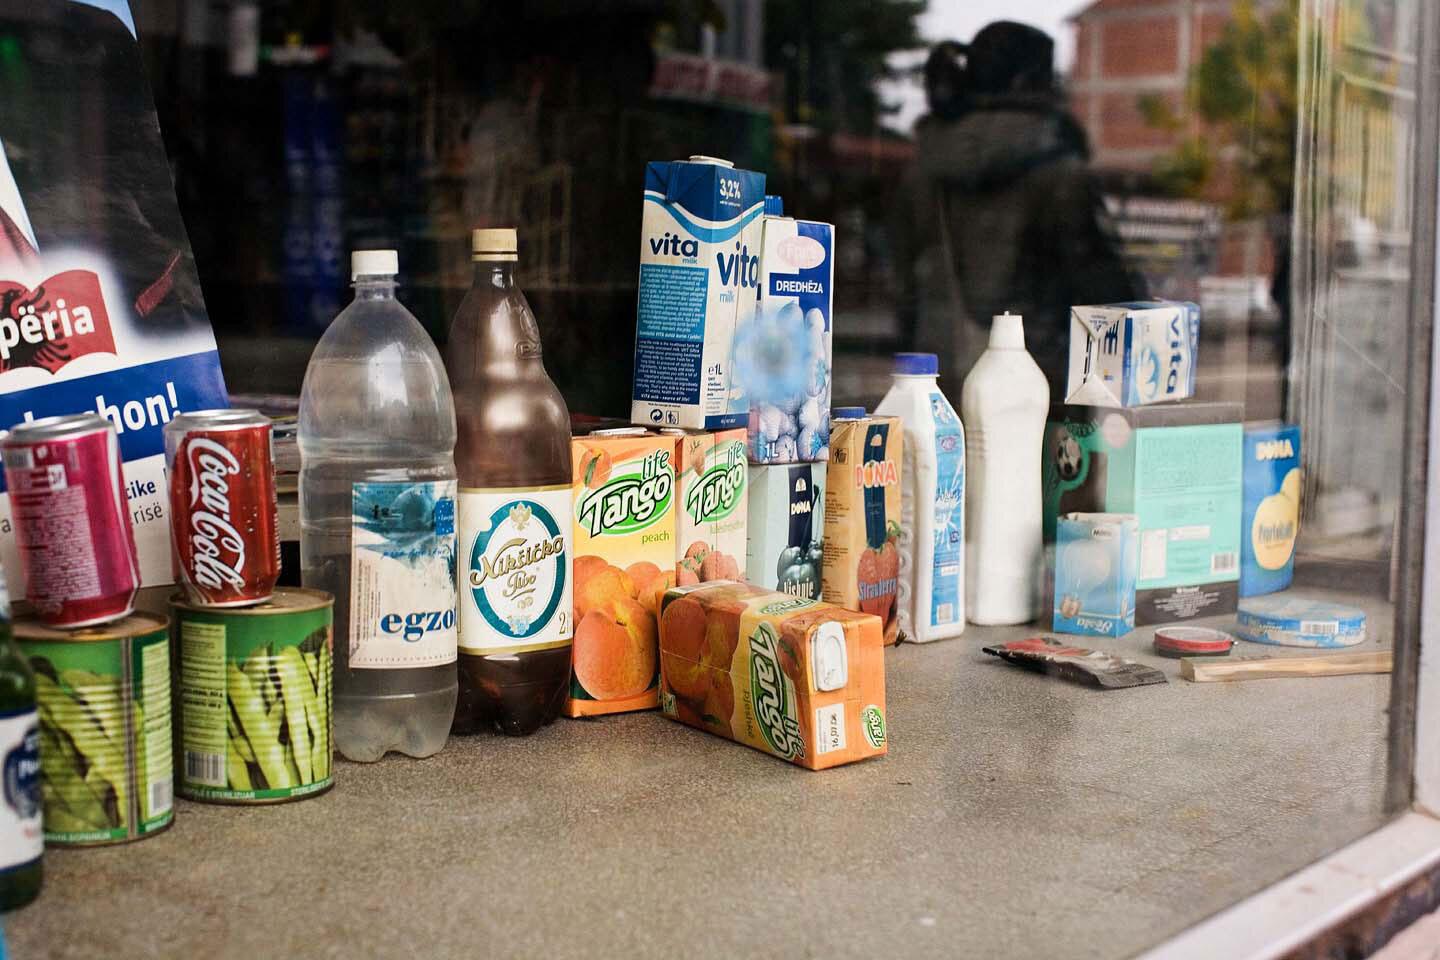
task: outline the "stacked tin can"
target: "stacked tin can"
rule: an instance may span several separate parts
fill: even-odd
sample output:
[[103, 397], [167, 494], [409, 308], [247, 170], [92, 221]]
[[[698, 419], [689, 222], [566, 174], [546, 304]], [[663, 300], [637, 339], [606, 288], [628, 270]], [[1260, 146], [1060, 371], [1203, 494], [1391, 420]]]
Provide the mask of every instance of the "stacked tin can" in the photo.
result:
[[180, 704], [181, 795], [194, 800], [243, 804], [277, 802], [320, 793], [332, 785], [331, 666], [332, 598], [324, 592], [276, 587], [280, 569], [271, 421], [255, 410], [217, 410], [181, 414], [165, 427], [165, 444], [171, 496], [172, 557], [179, 593], [171, 602], [178, 638], [178, 700]]
[[140, 575], [115, 426], [102, 416], [89, 413], [40, 419], [16, 425], [0, 445], [24, 576], [28, 613], [16, 617], [13, 631], [36, 676], [45, 841], [52, 844], [91, 845], [138, 839], [160, 831], [173, 822], [173, 761], [171, 727], [169, 621], [163, 616], [133, 612]]

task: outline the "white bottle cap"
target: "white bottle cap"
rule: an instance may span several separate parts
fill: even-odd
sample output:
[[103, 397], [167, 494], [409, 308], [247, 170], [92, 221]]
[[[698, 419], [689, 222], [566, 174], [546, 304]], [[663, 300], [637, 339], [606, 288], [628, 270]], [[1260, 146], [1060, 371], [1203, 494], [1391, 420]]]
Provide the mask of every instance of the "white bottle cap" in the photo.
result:
[[472, 261], [517, 261], [517, 232], [515, 228], [487, 228], [472, 230]]
[[396, 250], [355, 250], [351, 256], [351, 279], [353, 280], [361, 276], [396, 276], [398, 272], [398, 258]]
[[694, 163], [709, 164], [730, 168], [734, 167], [733, 162], [725, 159], [706, 155], [696, 155], [689, 155], [688, 162]]
[[993, 316], [988, 345], [992, 348], [1003, 349], [1016, 349], [1023, 350], [1025, 346], [1024, 340], [1023, 319], [1021, 315], [1010, 314], [1007, 310], [1005, 314]]

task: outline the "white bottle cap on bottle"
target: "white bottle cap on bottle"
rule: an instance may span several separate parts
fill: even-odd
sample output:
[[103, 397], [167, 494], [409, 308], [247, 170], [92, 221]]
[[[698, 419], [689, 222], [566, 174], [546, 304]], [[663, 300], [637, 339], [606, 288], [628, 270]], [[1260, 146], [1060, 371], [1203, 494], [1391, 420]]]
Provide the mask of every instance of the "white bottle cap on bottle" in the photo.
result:
[[1025, 345], [1024, 340], [1023, 319], [1021, 315], [1010, 314], [1008, 311], [1001, 315], [994, 315], [988, 344], [990, 348], [1005, 349], [1024, 349]]
[[355, 250], [351, 256], [351, 279], [353, 280], [361, 276], [396, 276], [398, 272], [398, 258], [396, 250]]
[[515, 228], [484, 228], [472, 230], [472, 261], [517, 261], [517, 232]]

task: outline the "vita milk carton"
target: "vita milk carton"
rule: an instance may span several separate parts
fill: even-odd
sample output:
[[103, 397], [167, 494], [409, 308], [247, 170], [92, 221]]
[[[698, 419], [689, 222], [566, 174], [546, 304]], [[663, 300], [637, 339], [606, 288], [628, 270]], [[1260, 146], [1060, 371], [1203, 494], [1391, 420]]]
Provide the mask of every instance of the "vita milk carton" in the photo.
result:
[[765, 175], [735, 168], [728, 161], [696, 156], [687, 161], [650, 163], [646, 166], [638, 295], [637, 328], [631, 418], [637, 424], [714, 430], [747, 425], [750, 404], [735, 376], [736, 332], [752, 322], [756, 313]]
[[1070, 356], [1066, 403], [1108, 407], [1134, 407], [1189, 398], [1195, 392], [1200, 312], [1198, 305], [1187, 302], [1144, 302], [1097, 306], [1075, 306], [1071, 308]]

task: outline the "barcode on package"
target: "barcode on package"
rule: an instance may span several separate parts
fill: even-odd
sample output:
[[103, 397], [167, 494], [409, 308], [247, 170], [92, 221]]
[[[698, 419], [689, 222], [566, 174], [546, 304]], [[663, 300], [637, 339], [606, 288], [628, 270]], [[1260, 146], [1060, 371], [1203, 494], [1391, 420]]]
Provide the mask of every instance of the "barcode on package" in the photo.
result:
[[219, 754], [185, 751], [185, 773], [187, 782], [208, 786], [227, 787], [228, 783], [224, 757]]
[[937, 624], [948, 624], [954, 621], [954, 609], [953, 604], [947, 603], [936, 605], [936, 610], [935, 619]]
[[1223, 574], [1235, 572], [1238, 568], [1238, 560], [1236, 552], [1232, 551], [1212, 554], [1211, 563], [1211, 574]]
[[1338, 623], [1332, 622], [1302, 621], [1300, 625], [1300, 633], [1307, 634], [1334, 635], [1338, 633]]
[[173, 802], [173, 778], [167, 777], [150, 785], [149, 814], [151, 818], [164, 814], [170, 810]]

